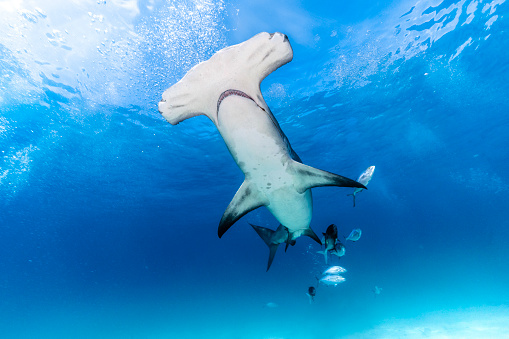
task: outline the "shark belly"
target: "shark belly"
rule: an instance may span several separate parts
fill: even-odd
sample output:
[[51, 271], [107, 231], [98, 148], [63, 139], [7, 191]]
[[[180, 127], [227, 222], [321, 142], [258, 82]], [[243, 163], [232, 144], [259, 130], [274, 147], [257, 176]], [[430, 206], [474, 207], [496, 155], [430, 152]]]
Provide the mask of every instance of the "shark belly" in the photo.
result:
[[275, 125], [269, 115], [252, 100], [237, 96], [232, 96], [224, 100], [218, 112], [217, 121], [217, 127], [235, 161], [245, 175], [247, 181], [254, 185], [259, 192], [267, 199], [266, 207], [280, 223], [289, 229], [297, 237], [310, 226], [312, 213], [312, 202], [310, 188], [299, 194], [294, 185], [296, 176], [292, 167], [294, 161], [291, 159], [288, 148], [280, 132], [279, 127]]

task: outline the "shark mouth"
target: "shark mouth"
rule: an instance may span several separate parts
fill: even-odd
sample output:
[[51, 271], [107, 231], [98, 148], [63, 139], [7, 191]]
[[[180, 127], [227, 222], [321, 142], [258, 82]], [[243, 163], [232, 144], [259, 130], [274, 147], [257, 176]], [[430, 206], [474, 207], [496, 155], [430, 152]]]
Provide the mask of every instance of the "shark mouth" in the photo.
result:
[[252, 100], [257, 106], [261, 108], [252, 97], [245, 93], [239, 90], [231, 89], [227, 89], [229, 90], [224, 91], [219, 97], [217, 104], [217, 114], [219, 111], [220, 105], [224, 99], [228, 97], [229, 96], [234, 95], [239, 96]]

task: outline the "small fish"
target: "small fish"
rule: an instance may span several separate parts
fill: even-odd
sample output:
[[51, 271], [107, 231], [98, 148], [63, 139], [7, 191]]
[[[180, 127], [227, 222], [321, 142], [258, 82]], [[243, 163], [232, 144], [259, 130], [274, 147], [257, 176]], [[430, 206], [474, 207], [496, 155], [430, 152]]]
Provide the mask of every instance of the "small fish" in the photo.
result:
[[331, 286], [335, 286], [345, 281], [346, 279], [343, 277], [339, 275], [327, 275], [323, 277], [320, 280], [323, 284]]
[[362, 232], [361, 229], [360, 229], [356, 228], [358, 229], [353, 229], [350, 234], [346, 239], [354, 242], [359, 240], [361, 236]]
[[372, 290], [374, 294], [375, 299], [378, 294], [379, 296], [382, 290], [382, 288], [377, 286], [375, 286], [373, 290]]
[[338, 240], [337, 245], [336, 243], [336, 247], [333, 251], [329, 252], [334, 255], [338, 256], [338, 258], [344, 256], [346, 252], [346, 249], [344, 245]]
[[336, 275], [338, 274], [347, 272], [348, 271], [344, 268], [340, 266], [332, 266], [330, 267], [321, 274], [326, 275]]
[[306, 294], [308, 295], [310, 304], [312, 304], [314, 300], [314, 298], [316, 294], [316, 288], [312, 286], [311, 285], [308, 289], [308, 292]]
[[263, 307], [271, 308], [275, 308], [279, 306], [279, 305], [273, 302], [270, 302], [266, 303]]
[[[339, 259], [346, 254], [346, 249], [344, 245], [338, 240], [338, 241], [335, 248], [334, 249], [329, 251], [328, 253], [329, 253], [332, 255], [336, 255], [338, 258]], [[318, 254], [324, 254], [324, 251], [317, 251]]]
[[[375, 166], [370, 166], [360, 175], [357, 181], [365, 186], [369, 183], [371, 179], [373, 174], [374, 174]], [[361, 192], [364, 188], [355, 188], [354, 192], [351, 194], [346, 195], [348, 196], [352, 196], [353, 198], [353, 207], [355, 207], [355, 202], [356, 194]]]
[[332, 225], [329, 225], [325, 233], [322, 233], [324, 236], [323, 242], [325, 246], [325, 248], [323, 252], [325, 260], [326, 265], [328, 260], [327, 253], [327, 252], [335, 249], [338, 234], [337, 227], [335, 224], [330, 224]]

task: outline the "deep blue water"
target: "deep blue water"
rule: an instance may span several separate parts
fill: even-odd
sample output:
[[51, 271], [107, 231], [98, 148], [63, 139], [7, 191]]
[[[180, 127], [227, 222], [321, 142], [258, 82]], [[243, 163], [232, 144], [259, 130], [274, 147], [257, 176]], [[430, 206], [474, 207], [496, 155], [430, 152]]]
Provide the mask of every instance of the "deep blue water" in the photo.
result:
[[[281, 2], [133, 1], [38, 1], [0, 1], [0, 338], [281, 338], [489, 338], [509, 336], [509, 138], [509, 9], [507, 1], [395, 1], [390, 3], [286, 0]], [[226, 46], [241, 42], [261, 31], [287, 33], [294, 49], [294, 60], [273, 73], [262, 83], [263, 95], [303, 163], [355, 179], [371, 164], [377, 168], [367, 190], [358, 194], [355, 209], [347, 188], [313, 188], [314, 208], [311, 226], [318, 234], [335, 222], [342, 236], [359, 227], [363, 237], [356, 243], [346, 242], [346, 256], [329, 260], [348, 269], [345, 282], [335, 287], [319, 286], [313, 305], [304, 294], [326, 267], [318, 244], [303, 236], [286, 253], [280, 247], [270, 271], [265, 272], [269, 250], [247, 222], [275, 229], [278, 221], [263, 207], [244, 216], [220, 239], [216, 236], [219, 219], [244, 178], [211, 122], [200, 116], [171, 127], [156, 109], [163, 91], [181, 78], [191, 67]], [[373, 293], [374, 286], [383, 287], [380, 296]]]

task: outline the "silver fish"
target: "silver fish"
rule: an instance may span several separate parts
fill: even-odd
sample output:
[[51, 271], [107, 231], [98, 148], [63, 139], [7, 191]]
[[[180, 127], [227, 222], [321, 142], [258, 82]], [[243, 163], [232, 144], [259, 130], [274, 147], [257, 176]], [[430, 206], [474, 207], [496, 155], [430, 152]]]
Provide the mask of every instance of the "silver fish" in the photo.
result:
[[[367, 185], [371, 179], [373, 174], [374, 174], [375, 166], [370, 166], [360, 175], [357, 181], [365, 186], [367, 186]], [[352, 196], [353, 198], [353, 205], [355, 208], [355, 202], [356, 194], [361, 192], [364, 188], [355, 188], [354, 192], [352, 194], [348, 194], [348, 196]]]
[[327, 275], [323, 277], [320, 280], [323, 284], [331, 286], [335, 286], [345, 281], [346, 279], [343, 277], [339, 275]]
[[360, 229], [356, 228], [358, 229], [353, 229], [350, 234], [346, 239], [354, 242], [359, 240], [361, 236], [362, 232], [361, 229]]
[[336, 275], [338, 274], [347, 272], [348, 271], [344, 268], [340, 266], [332, 266], [330, 267], [321, 274], [326, 275]]

